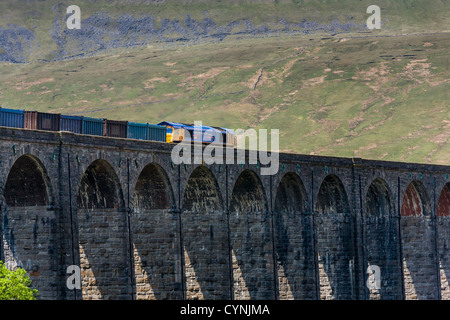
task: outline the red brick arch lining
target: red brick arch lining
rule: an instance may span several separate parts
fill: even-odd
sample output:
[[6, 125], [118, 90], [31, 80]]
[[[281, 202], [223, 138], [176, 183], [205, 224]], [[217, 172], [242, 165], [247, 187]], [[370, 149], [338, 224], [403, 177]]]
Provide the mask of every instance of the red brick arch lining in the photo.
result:
[[447, 183], [442, 190], [439, 197], [437, 209], [437, 216], [450, 216], [450, 183]]
[[408, 186], [403, 196], [401, 211], [401, 216], [415, 216], [428, 215], [430, 212], [430, 206], [426, 192], [423, 184], [417, 181], [412, 181]]

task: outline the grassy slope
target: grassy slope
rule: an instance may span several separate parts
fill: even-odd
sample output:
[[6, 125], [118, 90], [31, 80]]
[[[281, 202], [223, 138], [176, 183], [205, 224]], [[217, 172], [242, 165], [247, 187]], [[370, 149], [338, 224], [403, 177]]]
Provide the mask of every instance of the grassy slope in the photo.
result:
[[[266, 37], [230, 36], [222, 42], [188, 42], [180, 44], [149, 43], [145, 46], [109, 50], [88, 58], [42, 63], [37, 60], [51, 55], [55, 47], [47, 30], [52, 28], [55, 11], [46, 11], [36, 2], [35, 14], [41, 18], [39, 23], [13, 6], [9, 7], [10, 18], [31, 28], [35, 24], [36, 39], [42, 46], [33, 50], [29, 64], [1, 63], [0, 88], [0, 104], [5, 107], [84, 115], [153, 123], [165, 120], [190, 122], [201, 119], [206, 124], [240, 128], [279, 128], [281, 133], [280, 142], [283, 151], [342, 156], [357, 156], [366, 158], [448, 164], [450, 127], [449, 95], [450, 85], [448, 58], [449, 35], [386, 36], [411, 32], [438, 32], [450, 29], [446, 14], [449, 1], [436, 1], [433, 6], [426, 7], [426, 1], [379, 1], [385, 25], [381, 31], [368, 34], [384, 37], [352, 38], [353, 34], [327, 35], [271, 35]], [[184, 18], [187, 12], [195, 19], [203, 19], [206, 10], [219, 26], [234, 20], [251, 18], [254, 25], [270, 22], [276, 24], [280, 16], [292, 23], [302, 21], [303, 17], [324, 22], [337, 18], [343, 21], [351, 16], [359, 23], [364, 23], [366, 2], [314, 1], [302, 1], [302, 7], [294, 1], [276, 3], [224, 1], [220, 3], [193, 1], [181, 8], [170, 1], [162, 5], [131, 4], [126, 9], [130, 14], [148, 13], [158, 17]], [[112, 14], [124, 13], [125, 8], [122, 4], [92, 5], [79, 1], [83, 17], [105, 9]], [[265, 67], [258, 85], [254, 88], [262, 67]], [[8, 10], [3, 2], [0, 9]]]

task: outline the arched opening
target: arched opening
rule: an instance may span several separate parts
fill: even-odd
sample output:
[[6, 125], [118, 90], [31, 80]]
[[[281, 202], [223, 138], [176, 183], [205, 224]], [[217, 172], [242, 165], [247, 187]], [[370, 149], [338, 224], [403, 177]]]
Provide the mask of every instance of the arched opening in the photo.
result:
[[133, 198], [134, 202], [133, 206], [136, 208], [145, 209], [170, 209], [174, 202], [174, 198], [169, 180], [163, 168], [157, 164], [151, 163], [146, 166], [139, 175], [136, 185]]
[[223, 206], [217, 182], [211, 171], [206, 166], [198, 166], [192, 173], [188, 180], [183, 197], [182, 208], [187, 211], [211, 211], [222, 210]]
[[78, 208], [83, 209], [95, 209], [118, 208], [124, 208], [123, 196], [118, 177], [111, 165], [105, 160], [96, 160], [89, 165], [82, 177], [78, 193]]
[[450, 239], [450, 182], [447, 182], [440, 193], [437, 208], [437, 217], [438, 221], [437, 230], [439, 260], [440, 268], [441, 290], [441, 296], [442, 300], [450, 300], [450, 287], [448, 279], [450, 279], [450, 252], [448, 248], [450, 244], [448, 239]]
[[405, 296], [406, 299], [437, 299], [436, 280], [438, 277], [436, 266], [435, 233], [431, 215], [431, 206], [428, 195], [424, 186], [420, 181], [412, 181], [407, 187], [402, 198], [401, 209], [401, 238], [403, 258], [403, 265]]
[[408, 186], [406, 190], [402, 200], [401, 213], [402, 216], [419, 216], [423, 215], [428, 216], [431, 212], [431, 207], [426, 190], [424, 186], [421, 182], [417, 181], [412, 181]]
[[288, 172], [282, 178], [277, 189], [274, 206], [275, 227], [275, 244], [276, 252], [279, 299], [314, 299], [316, 295], [315, 291], [314, 270], [314, 258], [312, 235], [312, 216], [304, 214], [309, 211], [307, 197], [305, 188], [299, 176], [292, 172]]
[[2, 248], [3, 260], [8, 268], [13, 269], [21, 267], [27, 271], [32, 281], [32, 287], [39, 291], [39, 299], [58, 299], [59, 292], [49, 283], [57, 283], [58, 279], [58, 243], [57, 230], [58, 220], [57, 213], [49, 206], [53, 204], [52, 197], [52, 189], [46, 168], [38, 158], [30, 154], [26, 154], [16, 160], [10, 170], [3, 191], [6, 206], [2, 208], [2, 231], [3, 235]]
[[233, 277], [234, 285], [234, 299], [273, 299], [275, 290], [274, 282], [273, 247], [272, 238], [271, 219], [267, 207], [267, 203], [262, 183], [256, 173], [250, 170], [244, 170], [239, 176], [236, 181], [232, 193], [230, 203], [230, 230]]
[[274, 207], [275, 211], [292, 212], [304, 212], [308, 211], [306, 191], [304, 186], [298, 175], [292, 172], [289, 172], [284, 175], [279, 184], [276, 195]]
[[[132, 200], [131, 223], [134, 256], [134, 275], [136, 279], [136, 299], [142, 300], [157, 299], [173, 299], [180, 298], [176, 286], [181, 287], [180, 278], [175, 272], [181, 273], [177, 269], [175, 257], [179, 256], [178, 241], [177, 235], [178, 231], [178, 215], [170, 210], [174, 205], [174, 196], [168, 176], [162, 167], [155, 163], [150, 163], [144, 167], [139, 176], [136, 183]], [[173, 270], [168, 274], [167, 270]]]
[[9, 207], [44, 206], [49, 205], [49, 185], [47, 175], [44, 167], [40, 161], [35, 157], [31, 155], [24, 155], [17, 159], [10, 171], [4, 189], [4, 196], [6, 203]]
[[437, 216], [440, 217], [446, 217], [450, 216], [450, 183], [447, 183], [443, 188], [440, 194], [438, 202], [437, 211]]
[[366, 195], [365, 208], [365, 216], [368, 218], [375, 218], [380, 217], [380, 218], [393, 216], [393, 212], [392, 197], [391, 192], [386, 182], [382, 178], [378, 178], [371, 182]]
[[122, 189], [117, 175], [111, 165], [105, 160], [96, 160], [91, 163], [82, 176], [77, 195], [78, 205], [77, 216], [80, 262], [82, 281], [82, 291], [83, 299], [130, 299], [129, 286], [130, 269], [127, 254], [128, 234]]
[[244, 170], [239, 176], [234, 186], [230, 203], [230, 212], [242, 212], [242, 213], [254, 211], [256, 212], [267, 211], [267, 203], [263, 187], [261, 182], [258, 176], [253, 171], [249, 170]]
[[230, 299], [229, 255], [228, 250], [227, 218], [223, 208], [222, 199], [216, 179], [210, 170], [204, 166], [199, 166], [192, 173], [187, 182], [183, 196], [181, 230], [184, 253], [186, 288], [186, 298], [191, 299]]
[[327, 214], [346, 213], [350, 212], [348, 199], [347, 194], [343, 185], [339, 178], [335, 175], [328, 175], [323, 181], [319, 190], [316, 205], [316, 209], [319, 214]]
[[323, 181], [320, 187], [317, 198], [316, 207], [317, 215], [315, 224], [317, 232], [316, 238], [318, 258], [320, 295], [320, 299], [353, 299], [356, 295], [355, 288], [355, 253], [354, 240], [355, 234], [354, 217], [351, 213], [347, 194], [343, 185], [339, 178], [335, 175], [328, 175]]
[[[380, 276], [380, 280], [383, 285], [377, 286], [366, 286], [367, 293], [369, 299], [402, 299], [401, 284], [401, 265], [398, 228], [398, 218], [395, 214], [392, 198], [392, 194], [386, 182], [380, 178], [373, 180], [368, 189], [365, 197], [364, 206], [364, 222], [363, 226], [364, 230], [365, 248], [365, 268], [372, 266], [379, 267], [381, 272]], [[366, 272], [365, 276], [366, 282], [368, 274]]]

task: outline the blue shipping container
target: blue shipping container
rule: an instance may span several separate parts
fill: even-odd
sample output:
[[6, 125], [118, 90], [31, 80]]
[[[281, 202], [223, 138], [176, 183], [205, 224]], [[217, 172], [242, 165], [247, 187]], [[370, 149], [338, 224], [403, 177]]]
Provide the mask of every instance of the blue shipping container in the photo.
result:
[[128, 122], [127, 129], [127, 138], [134, 139], [147, 140], [148, 130], [148, 124], [144, 123], [138, 123]]
[[61, 115], [60, 120], [60, 130], [63, 131], [67, 131], [79, 134], [83, 133], [82, 132], [82, 121], [83, 117], [79, 116], [75, 116]]
[[166, 127], [157, 125], [149, 124], [148, 125], [148, 133], [147, 140], [158, 141], [162, 142], [166, 142]]
[[24, 110], [9, 109], [1, 108], [0, 109], [0, 125], [2, 126], [9, 127], [24, 128]]
[[104, 130], [104, 123], [103, 119], [92, 118], [88, 117], [83, 117], [82, 122], [82, 132], [83, 134], [94, 135], [103, 136]]

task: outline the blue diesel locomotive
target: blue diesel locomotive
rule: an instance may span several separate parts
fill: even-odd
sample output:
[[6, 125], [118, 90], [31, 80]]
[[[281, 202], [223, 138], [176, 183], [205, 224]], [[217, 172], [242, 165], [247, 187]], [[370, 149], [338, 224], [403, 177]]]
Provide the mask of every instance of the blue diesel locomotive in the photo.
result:
[[167, 128], [166, 142], [171, 143], [178, 143], [182, 141], [200, 142], [207, 144], [222, 144], [225, 146], [232, 147], [235, 145], [234, 140], [234, 134], [232, 130], [224, 128], [192, 124], [169, 122], [164, 121], [158, 124], [159, 126], [163, 126]]

